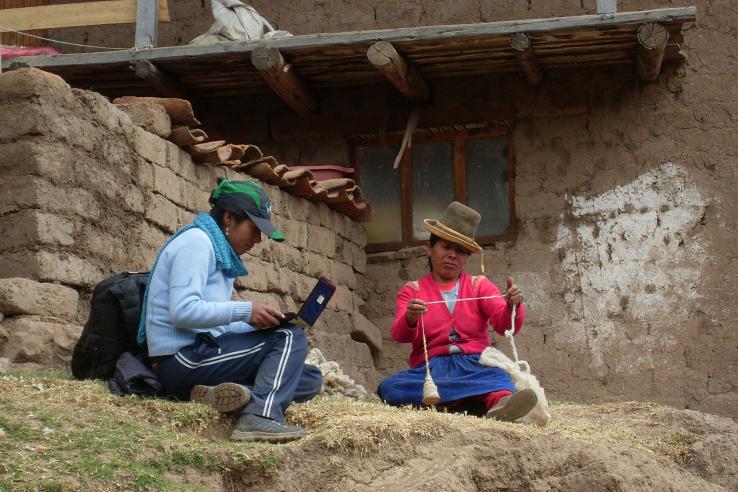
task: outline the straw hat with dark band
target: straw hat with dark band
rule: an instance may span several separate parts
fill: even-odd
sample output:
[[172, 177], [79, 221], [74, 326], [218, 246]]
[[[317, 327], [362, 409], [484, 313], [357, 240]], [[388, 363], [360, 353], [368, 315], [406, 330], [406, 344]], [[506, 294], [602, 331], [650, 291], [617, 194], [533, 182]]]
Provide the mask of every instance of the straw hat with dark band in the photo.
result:
[[[473, 253], [478, 252], [483, 253], [482, 247], [473, 239], [482, 216], [474, 210], [458, 202], [454, 201], [448, 205], [440, 219], [424, 219], [425, 228], [434, 235], [462, 246], [463, 247]], [[484, 273], [483, 256], [481, 262], [481, 272]]]

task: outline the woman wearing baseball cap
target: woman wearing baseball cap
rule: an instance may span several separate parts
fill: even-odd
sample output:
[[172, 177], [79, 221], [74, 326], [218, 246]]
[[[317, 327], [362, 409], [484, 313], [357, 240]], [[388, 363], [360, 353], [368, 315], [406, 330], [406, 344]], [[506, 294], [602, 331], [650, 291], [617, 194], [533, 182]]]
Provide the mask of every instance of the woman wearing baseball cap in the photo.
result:
[[428, 368], [440, 396], [439, 406], [454, 411], [473, 411], [480, 407], [488, 418], [513, 421], [526, 415], [537, 403], [536, 393], [529, 389], [516, 392], [511, 378], [500, 368], [484, 366], [479, 361], [481, 352], [490, 345], [487, 326], [491, 324], [500, 335], [511, 327], [511, 307], [517, 304], [516, 333], [521, 329], [525, 317], [521, 291], [508, 277], [504, 298], [496, 286], [483, 275], [472, 276], [462, 271], [471, 253], [482, 253], [482, 248], [473, 238], [481, 218], [478, 212], [458, 202], [451, 202], [440, 219], [427, 219], [423, 222], [431, 235], [426, 247], [429, 258], [430, 272], [417, 281], [408, 282], [397, 295], [395, 319], [390, 331], [393, 339], [401, 343], [410, 343], [409, 369], [397, 373], [384, 380], [378, 388], [379, 397], [391, 405], [422, 406], [423, 392], [426, 375], [425, 354], [429, 359]]
[[249, 273], [240, 256], [261, 242], [261, 235], [282, 242], [284, 237], [271, 221], [271, 204], [263, 187], [254, 180], [234, 181], [221, 178], [210, 196], [210, 213], [200, 213], [191, 224], [179, 230], [162, 248], [150, 274], [139, 329], [139, 345], [147, 345], [153, 369], [163, 386], [165, 395], [209, 404], [223, 412], [241, 412], [231, 436], [232, 440], [289, 441], [305, 434], [301, 427], [284, 425], [284, 411], [292, 401], [306, 401], [318, 393], [323, 385], [320, 369], [304, 363], [307, 351], [307, 340], [303, 329], [292, 326], [279, 327], [283, 314], [275, 308], [255, 302], [232, 300], [234, 279]]

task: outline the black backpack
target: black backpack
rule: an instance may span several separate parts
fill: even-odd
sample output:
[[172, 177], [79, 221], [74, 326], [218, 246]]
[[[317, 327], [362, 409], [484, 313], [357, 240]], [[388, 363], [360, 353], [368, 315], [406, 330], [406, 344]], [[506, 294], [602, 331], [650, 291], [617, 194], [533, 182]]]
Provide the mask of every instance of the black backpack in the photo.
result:
[[136, 354], [143, 351], [136, 341], [143, 300], [148, 279], [148, 272], [125, 272], [106, 279], [97, 284], [92, 293], [90, 315], [74, 348], [71, 363], [71, 369], [74, 376], [79, 379], [110, 379], [114, 374], [116, 362], [122, 353], [129, 352]]

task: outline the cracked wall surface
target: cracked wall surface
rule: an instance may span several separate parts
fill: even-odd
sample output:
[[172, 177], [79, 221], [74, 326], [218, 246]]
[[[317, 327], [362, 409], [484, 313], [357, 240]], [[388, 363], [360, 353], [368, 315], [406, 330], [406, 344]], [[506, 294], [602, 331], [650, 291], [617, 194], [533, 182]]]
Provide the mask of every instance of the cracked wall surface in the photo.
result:
[[560, 259], [564, 282], [561, 290], [568, 323], [552, 336], [551, 342], [558, 347], [581, 347], [588, 355], [593, 373], [602, 381], [612, 380], [615, 375], [627, 374], [648, 377], [650, 385], [660, 373], [667, 357], [684, 366], [682, 340], [690, 326], [674, 323], [675, 319], [689, 319], [694, 305], [701, 298], [702, 264], [709, 260], [709, 239], [700, 228], [704, 225], [706, 209], [713, 200], [705, 199], [690, 179], [688, 168], [666, 163], [639, 176], [635, 180], [593, 197], [569, 196], [570, 208], [562, 215], [551, 250]]

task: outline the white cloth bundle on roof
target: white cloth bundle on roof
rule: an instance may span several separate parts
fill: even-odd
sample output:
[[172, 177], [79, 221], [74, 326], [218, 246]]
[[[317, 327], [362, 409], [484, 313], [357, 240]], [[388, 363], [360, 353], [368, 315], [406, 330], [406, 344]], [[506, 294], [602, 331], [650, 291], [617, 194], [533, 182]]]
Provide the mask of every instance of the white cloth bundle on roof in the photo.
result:
[[193, 39], [189, 44], [194, 45], [206, 45], [232, 41], [241, 41], [282, 37], [288, 37], [292, 35], [288, 32], [275, 30], [269, 21], [259, 14], [253, 7], [238, 0], [211, 0], [211, 5], [214, 21], [207, 32]]

